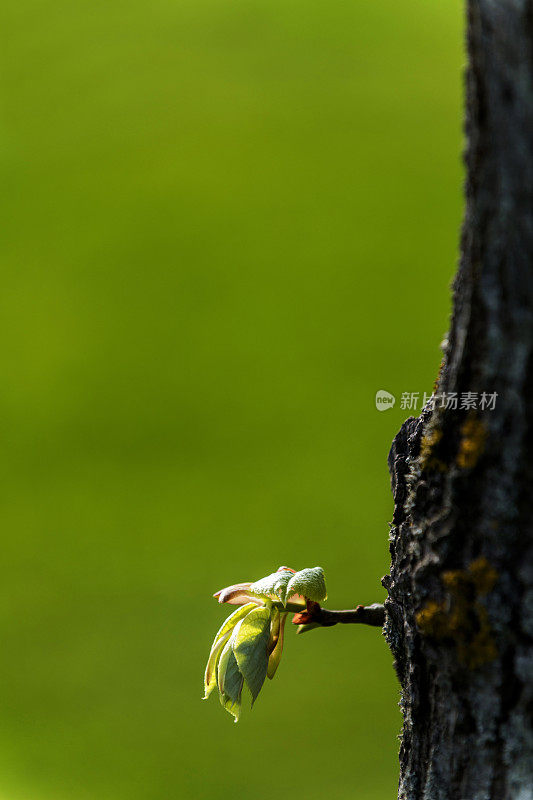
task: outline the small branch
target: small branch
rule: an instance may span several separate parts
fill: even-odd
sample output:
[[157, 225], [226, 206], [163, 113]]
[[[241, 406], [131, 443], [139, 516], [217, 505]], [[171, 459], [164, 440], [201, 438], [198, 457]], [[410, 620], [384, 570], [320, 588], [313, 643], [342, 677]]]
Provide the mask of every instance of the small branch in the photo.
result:
[[302, 625], [329, 627], [339, 623], [344, 624], [364, 624], [376, 627], [383, 627], [385, 620], [385, 609], [383, 604], [376, 603], [368, 606], [358, 605], [355, 609], [345, 610], [328, 610], [321, 607], [318, 603], [312, 602], [308, 602], [306, 610], [295, 614], [292, 620], [293, 624]]

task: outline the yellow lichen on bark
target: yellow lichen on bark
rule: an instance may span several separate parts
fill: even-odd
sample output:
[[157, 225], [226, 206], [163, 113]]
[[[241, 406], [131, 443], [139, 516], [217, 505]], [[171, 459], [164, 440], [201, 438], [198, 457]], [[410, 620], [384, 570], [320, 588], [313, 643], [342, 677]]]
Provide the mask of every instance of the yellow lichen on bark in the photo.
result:
[[443, 434], [441, 429], [435, 427], [425, 432], [421, 439], [420, 452], [420, 464], [422, 469], [442, 471], [446, 471], [446, 464], [440, 459], [434, 456], [434, 450], [442, 438]]
[[459, 570], [447, 571], [442, 574], [441, 579], [448, 592], [448, 596], [440, 602], [431, 599], [416, 615], [416, 620], [419, 631], [424, 635], [440, 640], [448, 639], [455, 645], [459, 662], [471, 670], [495, 659], [497, 655], [496, 645], [491, 629], [487, 611], [478, 598], [491, 591], [497, 580], [497, 572], [483, 556], [471, 563], [467, 570]]
[[456, 459], [457, 465], [462, 469], [470, 469], [474, 467], [484, 449], [486, 437], [486, 428], [482, 421], [478, 419], [475, 414], [470, 414], [461, 427], [461, 438], [459, 448]]

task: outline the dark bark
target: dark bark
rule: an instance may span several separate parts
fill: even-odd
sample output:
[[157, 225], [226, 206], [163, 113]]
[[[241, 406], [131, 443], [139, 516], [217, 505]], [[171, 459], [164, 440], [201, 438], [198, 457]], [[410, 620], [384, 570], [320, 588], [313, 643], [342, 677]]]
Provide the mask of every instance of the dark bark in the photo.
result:
[[435, 394], [497, 392], [495, 409], [469, 410], [427, 406], [419, 418], [407, 420], [394, 440], [389, 459], [395, 506], [390, 542], [391, 574], [383, 582], [388, 590], [386, 636], [394, 656], [402, 691], [403, 730], [401, 743], [399, 799], [406, 800], [529, 800], [533, 797], [533, 152], [533, 0], [469, 0], [467, 19], [469, 61], [466, 84], [466, 207], [451, 329]]

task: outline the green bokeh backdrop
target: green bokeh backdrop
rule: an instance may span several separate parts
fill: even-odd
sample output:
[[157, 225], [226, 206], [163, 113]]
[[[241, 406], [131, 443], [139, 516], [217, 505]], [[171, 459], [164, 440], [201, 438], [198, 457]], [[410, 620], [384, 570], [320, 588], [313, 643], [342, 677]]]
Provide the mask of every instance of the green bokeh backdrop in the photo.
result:
[[386, 800], [395, 796], [397, 775], [398, 690], [387, 646], [376, 629], [341, 627], [296, 638], [289, 629], [281, 669], [237, 726], [214, 699], [201, 704], [203, 663], [225, 611], [211, 599], [212, 592], [232, 582], [260, 577], [281, 565], [324, 566], [331, 608], [382, 600], [381, 576], [388, 570], [387, 534], [392, 508], [385, 457], [393, 436], [408, 412], [399, 407], [381, 414], [374, 406], [375, 390], [430, 392], [440, 361], [439, 344], [446, 327], [461, 211], [462, 10], [458, 0], [153, 0], [4, 0], [0, 14], [3, 37], [1, 78], [2, 256], [2, 503], [0, 721], [0, 800], [166, 800], [170, 798], [303, 797], [309, 800]]

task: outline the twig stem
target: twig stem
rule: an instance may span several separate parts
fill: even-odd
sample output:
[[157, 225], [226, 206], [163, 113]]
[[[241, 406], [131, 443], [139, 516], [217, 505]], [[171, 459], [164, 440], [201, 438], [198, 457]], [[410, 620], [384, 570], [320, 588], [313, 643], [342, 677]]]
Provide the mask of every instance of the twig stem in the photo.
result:
[[344, 624], [364, 624], [376, 627], [383, 627], [385, 620], [385, 612], [384, 605], [377, 603], [367, 606], [359, 605], [355, 609], [345, 610], [330, 610], [322, 608], [318, 603], [313, 603], [309, 602], [306, 610], [295, 614], [292, 621], [295, 624], [312, 624], [327, 627], [335, 625], [339, 623]]

